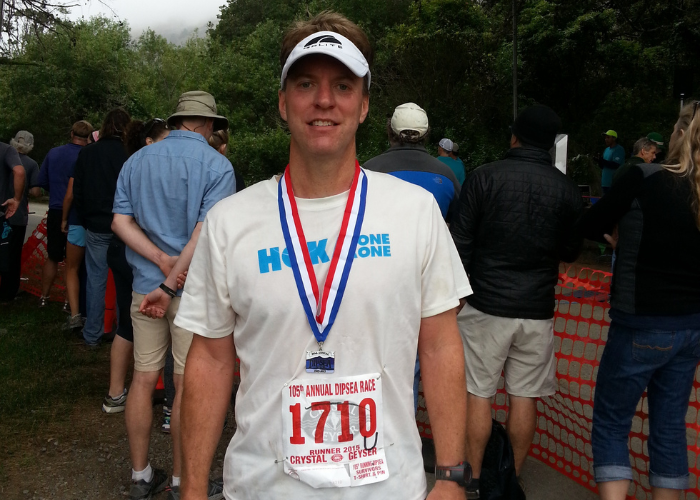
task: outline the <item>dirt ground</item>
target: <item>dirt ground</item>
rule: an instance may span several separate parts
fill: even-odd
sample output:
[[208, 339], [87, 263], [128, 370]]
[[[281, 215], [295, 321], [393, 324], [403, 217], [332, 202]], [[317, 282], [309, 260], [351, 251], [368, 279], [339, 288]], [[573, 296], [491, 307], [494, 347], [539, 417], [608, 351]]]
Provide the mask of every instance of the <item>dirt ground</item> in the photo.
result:
[[[128, 497], [131, 471], [128, 445], [123, 413], [112, 415], [102, 413], [100, 400], [91, 405], [76, 407], [70, 419], [70, 425], [60, 424], [47, 426], [38, 431], [36, 436], [27, 440], [20, 453], [8, 462], [3, 480], [0, 484], [0, 499], [7, 500], [23, 499], [30, 500], [56, 499], [67, 500], [103, 499], [116, 499]], [[155, 405], [150, 456], [152, 466], [163, 468], [171, 474], [172, 460], [170, 436], [161, 432], [162, 416], [162, 405]], [[225, 450], [235, 430], [232, 413], [229, 411], [228, 424], [223, 433], [212, 467], [212, 478], [221, 477]], [[154, 498], [165, 500], [167, 494], [163, 492]]]

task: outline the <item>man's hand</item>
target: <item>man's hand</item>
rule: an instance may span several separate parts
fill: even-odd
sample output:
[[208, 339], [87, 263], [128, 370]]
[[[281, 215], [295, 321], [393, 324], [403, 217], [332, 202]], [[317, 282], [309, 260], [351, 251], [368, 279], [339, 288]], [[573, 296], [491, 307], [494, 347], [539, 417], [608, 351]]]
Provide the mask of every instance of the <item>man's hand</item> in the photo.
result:
[[608, 234], [604, 234], [604, 237], [608, 243], [612, 246], [613, 250], [615, 250], [619, 239], [618, 225], [615, 225], [614, 229], [613, 230], [612, 235]]
[[160, 260], [159, 264], [158, 264], [161, 271], [167, 279], [179, 256], [166, 256]]
[[437, 480], [434, 487], [429, 494], [426, 500], [464, 500], [465, 496], [465, 489], [457, 484], [458, 483], [451, 481]]
[[177, 278], [177, 288], [181, 290], [184, 286], [188, 272], [189, 271], [184, 271], [184, 272], [178, 275]]
[[148, 294], [144, 299], [139, 307], [139, 312], [151, 318], [155, 319], [162, 318], [166, 313], [171, 301], [171, 297], [161, 289], [157, 288]]
[[9, 219], [11, 217], [15, 214], [19, 206], [20, 201], [14, 198], [10, 198], [4, 202], [1, 206], [6, 208], [5, 214], [5, 218]]

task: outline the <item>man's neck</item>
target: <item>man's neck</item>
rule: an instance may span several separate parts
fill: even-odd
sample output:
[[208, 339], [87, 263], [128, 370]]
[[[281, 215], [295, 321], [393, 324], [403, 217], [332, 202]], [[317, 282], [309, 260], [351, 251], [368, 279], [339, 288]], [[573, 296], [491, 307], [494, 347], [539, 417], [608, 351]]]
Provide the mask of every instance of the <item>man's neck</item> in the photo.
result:
[[293, 145], [290, 149], [290, 170], [292, 186], [295, 197], [311, 199], [328, 197], [342, 193], [350, 189], [354, 176], [356, 163], [354, 146], [351, 151], [339, 158], [311, 158], [307, 155], [302, 155]]

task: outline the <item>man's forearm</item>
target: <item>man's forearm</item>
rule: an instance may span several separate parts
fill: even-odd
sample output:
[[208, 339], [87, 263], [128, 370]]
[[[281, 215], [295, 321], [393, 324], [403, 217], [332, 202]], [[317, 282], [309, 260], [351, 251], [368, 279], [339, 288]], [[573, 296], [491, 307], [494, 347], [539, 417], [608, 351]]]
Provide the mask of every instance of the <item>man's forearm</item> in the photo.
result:
[[189, 241], [188, 242], [180, 254], [179, 258], [166, 278], [165, 283], [167, 286], [173, 289], [177, 289], [177, 276], [188, 270], [194, 253], [203, 222], [198, 222], [195, 227]]
[[68, 185], [64, 199], [63, 203], [62, 220], [67, 221], [70, 210], [73, 200], [73, 179], [70, 179]]
[[[445, 466], [455, 465], [466, 459], [465, 441], [466, 429], [466, 387], [462, 341], [457, 326], [455, 309], [431, 318], [422, 319], [418, 350], [420, 362], [422, 382], [434, 440], [437, 464]], [[429, 329], [438, 329], [425, 339], [424, 333]], [[432, 324], [425, 323], [433, 319]]]
[[118, 214], [114, 214], [112, 225], [112, 230], [129, 248], [160, 267], [162, 261], [169, 256], [157, 247], [146, 235], [132, 216]]
[[23, 166], [18, 165], [13, 168], [13, 176], [14, 198], [20, 203], [23, 197], [26, 179], [26, 174]]
[[183, 500], [206, 499], [207, 486], [211, 464], [220, 436], [231, 396], [235, 366], [235, 352], [232, 335], [219, 339], [209, 339], [195, 334], [187, 358], [181, 412], [182, 458], [183, 462], [181, 495]]

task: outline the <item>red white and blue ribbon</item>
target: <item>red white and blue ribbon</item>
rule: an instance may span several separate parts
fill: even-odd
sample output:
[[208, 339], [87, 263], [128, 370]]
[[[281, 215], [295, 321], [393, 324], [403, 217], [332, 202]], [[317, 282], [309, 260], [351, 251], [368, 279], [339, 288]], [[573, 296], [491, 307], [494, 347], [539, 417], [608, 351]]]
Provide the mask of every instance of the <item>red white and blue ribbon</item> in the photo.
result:
[[341, 304], [352, 265], [364, 217], [367, 191], [367, 176], [356, 161], [355, 173], [345, 209], [340, 230], [320, 299], [318, 285], [289, 177], [289, 165], [278, 183], [278, 202], [281, 224], [292, 269], [302, 304], [310, 326], [317, 342], [321, 343], [325, 341], [332, 327]]

